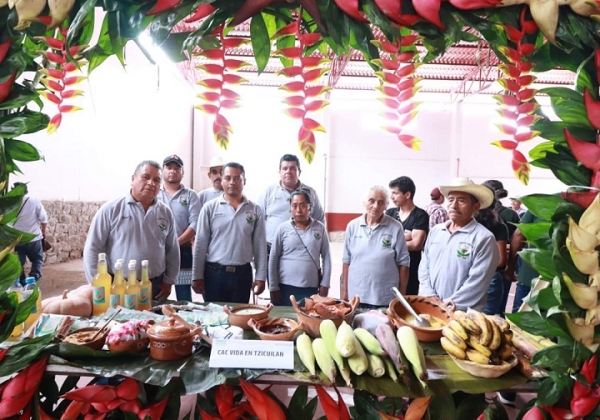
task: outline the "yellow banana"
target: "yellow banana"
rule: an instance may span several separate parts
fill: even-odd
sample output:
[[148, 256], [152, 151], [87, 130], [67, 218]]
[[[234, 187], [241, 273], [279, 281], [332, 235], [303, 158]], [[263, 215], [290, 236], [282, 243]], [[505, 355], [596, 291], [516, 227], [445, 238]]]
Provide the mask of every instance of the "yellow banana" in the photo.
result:
[[366, 351], [372, 354], [380, 356], [386, 355], [381, 345], [377, 339], [367, 330], [363, 328], [355, 328], [354, 333], [359, 342], [361, 343]]
[[498, 350], [498, 356], [503, 360], [507, 360], [512, 356], [513, 350], [513, 349], [512, 345], [508, 344], [503, 344]]
[[447, 325], [442, 329], [442, 335], [458, 347], [463, 350], [466, 350], [467, 346], [466, 342], [452, 329]]
[[34, 20], [43, 10], [46, 5], [46, 0], [18, 0], [14, 5], [18, 18], [18, 22], [14, 29], [17, 30], [21, 30], [26, 28], [30, 26], [32, 20]]
[[489, 356], [487, 356], [473, 349], [467, 349], [465, 353], [466, 353], [466, 358], [471, 361], [476, 363], [485, 365], [490, 364], [490, 360]]
[[464, 327], [455, 319], [453, 319], [447, 324], [461, 339], [466, 340], [468, 339], [468, 334]]
[[462, 310], [454, 311], [454, 319], [458, 321], [469, 334], [473, 334], [477, 335], [481, 334], [481, 329], [478, 324], [468, 317], [466, 313]]
[[491, 355], [491, 350], [487, 347], [483, 345], [479, 342], [475, 336], [470, 336], [469, 338], [468, 345], [472, 348], [483, 354], [489, 358]]
[[415, 375], [425, 389], [426, 388], [428, 377], [426, 363], [423, 350], [417, 338], [415, 330], [408, 326], [401, 326], [396, 333], [401, 348], [406, 360], [408, 360]]
[[346, 383], [346, 387], [352, 388], [350, 372], [341, 355], [337, 349], [336, 344], [337, 328], [331, 319], [326, 319], [321, 322], [319, 329], [321, 337], [324, 341], [327, 349], [337, 366], [338, 370]]
[[502, 333], [502, 342], [508, 344], [512, 344], [512, 342], [514, 334], [512, 330], [510, 330]]
[[492, 333], [491, 326], [488, 321], [484, 314], [478, 311], [474, 310], [470, 310], [467, 312], [467, 316], [477, 323], [481, 330], [479, 337], [479, 341], [482, 345], [487, 346], [489, 345], [492, 339]]
[[501, 332], [504, 332], [510, 330], [510, 325], [507, 320], [498, 315], [491, 315], [487, 317], [492, 321], [499, 327]]
[[312, 343], [312, 348], [314, 353], [315, 359], [320, 369], [327, 377], [331, 383], [335, 383], [335, 378], [337, 373], [334, 361], [328, 351], [324, 341], [322, 338], [315, 338]]
[[336, 346], [338, 350], [342, 357], [349, 357], [353, 355], [355, 351], [355, 336], [352, 327], [347, 323], [344, 320], [339, 327], [336, 336]]
[[594, 286], [590, 286], [586, 284], [573, 282], [567, 274], [563, 273], [562, 277], [569, 291], [572, 298], [579, 307], [583, 309], [591, 309], [597, 306], [598, 301], [597, 297], [598, 291], [598, 287]]
[[377, 378], [382, 377], [386, 371], [384, 363], [380, 356], [373, 354], [369, 353], [367, 354], [368, 362], [368, 366], [367, 371], [370, 376]]
[[491, 350], [495, 350], [501, 345], [502, 341], [502, 333], [499, 327], [494, 321], [490, 319], [491, 317], [486, 316], [489, 325], [492, 333], [492, 337], [490, 342], [488, 346]]
[[299, 356], [302, 362], [312, 375], [314, 376], [316, 375], [315, 362], [315, 357], [310, 337], [305, 333], [304, 333], [298, 337], [296, 341], [296, 348]]
[[354, 336], [353, 338], [355, 343], [354, 344], [355, 352], [347, 359], [350, 369], [357, 375], [362, 375], [368, 368], [369, 364], [367, 356], [362, 346]]
[[452, 342], [445, 337], [443, 335], [440, 340], [440, 343], [443, 349], [449, 354], [459, 359], [463, 360], [467, 357], [466, 356], [465, 350], [462, 349], [457, 346]]

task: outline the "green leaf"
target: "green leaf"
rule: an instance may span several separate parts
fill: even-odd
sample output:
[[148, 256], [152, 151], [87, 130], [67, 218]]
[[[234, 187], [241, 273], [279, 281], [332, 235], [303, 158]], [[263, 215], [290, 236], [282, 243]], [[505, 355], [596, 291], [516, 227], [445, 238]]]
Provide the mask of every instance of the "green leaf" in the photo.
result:
[[551, 222], [536, 222], [532, 223], [521, 223], [516, 225], [520, 232], [524, 234], [528, 242], [534, 242], [539, 240], [543, 238], [549, 238], [550, 236], [549, 232], [552, 224]]
[[547, 405], [552, 406], [559, 400], [561, 396], [569, 387], [571, 383], [568, 376], [561, 373], [549, 371], [549, 377], [542, 380], [538, 389], [538, 405]]
[[567, 202], [563, 198], [555, 195], [541, 194], [531, 194], [521, 198], [522, 203], [526, 206], [529, 211], [539, 218], [545, 220], [551, 220], [558, 205]]
[[5, 357], [0, 365], [0, 376], [8, 376], [28, 366], [52, 340], [55, 336], [52, 334], [42, 336], [22, 341], [10, 347], [7, 352]]
[[378, 413], [378, 408], [377, 397], [372, 394], [362, 390], [356, 389], [354, 392], [354, 407], [359, 417], [354, 416], [354, 418], [368, 419], [372, 419], [376, 420], [381, 418]]
[[460, 402], [456, 408], [456, 419], [475, 419], [484, 411], [488, 404], [485, 400], [485, 394], [478, 394], [476, 395], [470, 395], [466, 398]]
[[307, 403], [308, 395], [308, 390], [307, 386], [299, 386], [294, 393], [290, 401], [289, 407], [289, 412], [293, 419], [295, 417], [294, 414], [302, 412]]
[[572, 359], [572, 346], [568, 345], [557, 345], [540, 350], [536, 353], [531, 360], [532, 364], [546, 368], [549, 368], [558, 372], [566, 372], [570, 366]]
[[553, 255], [552, 251], [532, 248], [522, 250], [519, 254], [524, 261], [538, 271], [542, 278], [548, 280], [559, 274], [553, 264]]
[[[97, 0], [85, 0], [80, 6], [75, 17], [69, 26], [67, 37], [67, 42], [71, 44], [76, 34], [81, 30], [84, 23], [90, 16], [94, 16], [95, 8]], [[95, 22], [95, 19], [91, 20]]]
[[22, 271], [22, 267], [19, 260], [17, 253], [11, 253], [0, 262], [0, 286], [1, 290], [7, 290], [11, 286], [15, 279], [19, 278]]
[[431, 419], [448, 420], [458, 420], [458, 417], [456, 417], [456, 410], [455, 406], [454, 401], [451, 395], [445, 394], [436, 394], [433, 395], [429, 405], [430, 417]]
[[511, 321], [524, 330], [530, 333], [536, 335], [547, 336], [553, 336], [550, 332], [546, 324], [546, 320], [538, 313], [530, 311], [528, 312], [519, 312], [505, 315]]
[[0, 103], [0, 110], [10, 110], [19, 108], [24, 107], [39, 97], [39, 93], [21, 85], [15, 82], [11, 90], [10, 94], [6, 100]]
[[257, 71], [259, 74], [263, 72], [267, 65], [270, 57], [271, 49], [271, 43], [269, 33], [262, 13], [258, 13], [252, 17], [250, 25], [250, 32], [253, 51], [257, 65]]
[[559, 118], [565, 123], [571, 125], [575, 124], [579, 126], [592, 128], [587, 116], [586, 110], [582, 100], [582, 97], [578, 100], [567, 99], [563, 98], [551, 97], [551, 99], [554, 111]]
[[594, 64], [593, 55], [590, 55], [587, 59], [582, 62], [578, 68], [576, 74], [576, 87], [579, 92], [584, 92], [585, 89], [587, 89], [591, 92], [596, 92], [596, 84], [594, 81], [595, 77], [595, 69]]
[[6, 115], [0, 118], [0, 136], [7, 138], [13, 138], [25, 134], [34, 133], [43, 130], [48, 124], [50, 119], [47, 115], [40, 112], [32, 111], [27, 109]]
[[[362, 0], [362, 9], [370, 22], [376, 27], [380, 29], [387, 39], [388, 40], [392, 40], [397, 38], [400, 34], [398, 27], [388, 19], [388, 17], [383, 14], [375, 4], [373, 0]], [[362, 25], [368, 26], [364, 24]]]
[[121, 13], [119, 9], [115, 11], [109, 11], [106, 16], [108, 24], [109, 30], [109, 37], [111, 44], [111, 49], [114, 53], [122, 65], [125, 65], [124, 49], [127, 39], [122, 36], [121, 31]]
[[350, 38], [349, 43], [352, 48], [362, 52], [367, 63], [369, 63], [371, 67], [375, 69], [377, 67], [372, 62], [373, 59], [379, 58], [379, 51], [371, 42], [374, 38], [372, 31], [368, 26], [357, 22], [352, 19], [349, 19], [350, 31]]
[[541, 310], [548, 310], [551, 308], [559, 306], [560, 302], [556, 298], [553, 292], [552, 288], [546, 288], [541, 290], [537, 291], [537, 304]]
[[20, 140], [12, 139], [5, 139], [5, 143], [6, 153], [9, 155], [11, 159], [23, 162], [30, 162], [39, 160], [44, 158], [39, 151], [31, 144]]

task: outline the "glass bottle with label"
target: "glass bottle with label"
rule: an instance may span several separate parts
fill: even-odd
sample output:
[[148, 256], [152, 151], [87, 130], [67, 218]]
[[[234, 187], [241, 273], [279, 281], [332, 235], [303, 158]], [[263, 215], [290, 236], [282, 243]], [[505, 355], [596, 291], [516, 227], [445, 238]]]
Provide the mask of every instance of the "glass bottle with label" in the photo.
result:
[[142, 264], [141, 280], [139, 285], [139, 289], [138, 310], [149, 310], [152, 306], [152, 284], [149, 278], [148, 260], [142, 260], [141, 264]]
[[32, 309], [31, 313], [25, 321], [23, 326], [26, 332], [32, 324], [33, 325], [37, 320], [41, 313], [41, 304], [42, 296], [41, 291], [37, 285], [34, 277], [29, 277], [26, 279], [26, 283], [22, 293], [22, 297], [23, 301], [29, 298], [37, 287], [38, 291], [38, 296], [35, 307]]
[[108, 271], [107, 267], [106, 254], [101, 252], [98, 256], [97, 272], [92, 282], [93, 294], [93, 315], [95, 316], [103, 314], [106, 312], [110, 304], [110, 294], [112, 279]]
[[115, 272], [113, 282], [111, 289], [110, 300], [110, 306], [114, 308], [118, 306], [124, 306], [125, 283], [124, 278], [123, 267], [122, 260], [118, 260], [115, 264]]
[[[21, 284], [19, 279], [17, 279], [14, 283], [8, 290], [9, 293], [13, 292], [17, 294], [18, 300], [18, 302], [22, 302], [22, 294], [23, 288]], [[19, 337], [23, 331], [23, 323], [19, 323], [21, 324], [16, 324], [11, 334], [11, 337]]]
[[128, 278], [127, 283], [125, 288], [124, 301], [124, 308], [129, 309], [136, 310], [138, 302], [137, 302], [139, 291], [139, 286], [136, 275], [136, 260], [130, 260], [128, 267]]

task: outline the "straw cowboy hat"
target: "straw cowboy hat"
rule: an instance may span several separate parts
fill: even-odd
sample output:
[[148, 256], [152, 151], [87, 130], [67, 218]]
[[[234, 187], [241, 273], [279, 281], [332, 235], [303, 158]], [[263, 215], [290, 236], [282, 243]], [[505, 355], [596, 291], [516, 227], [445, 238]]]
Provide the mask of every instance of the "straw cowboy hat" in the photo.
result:
[[456, 191], [468, 193], [476, 198], [480, 204], [482, 208], [486, 208], [493, 204], [495, 197], [491, 189], [483, 185], [476, 184], [468, 178], [455, 178], [450, 185], [438, 186], [441, 192], [445, 197], [452, 191]]
[[209, 165], [201, 165], [200, 169], [205, 170], [207, 170], [214, 167], [219, 167], [224, 166], [226, 162], [225, 162], [223, 158], [219, 156], [213, 156], [210, 161]]

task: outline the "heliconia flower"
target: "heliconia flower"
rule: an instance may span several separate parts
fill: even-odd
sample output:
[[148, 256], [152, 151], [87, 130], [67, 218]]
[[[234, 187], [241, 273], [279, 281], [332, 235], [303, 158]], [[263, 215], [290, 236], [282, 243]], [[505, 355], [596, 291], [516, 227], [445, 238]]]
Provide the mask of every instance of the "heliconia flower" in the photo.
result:
[[3, 62], [10, 48], [11, 42], [11, 38], [9, 37], [8, 36], [7, 40], [0, 44], [0, 64]]
[[[585, 251], [578, 248], [573, 242], [571, 238], [567, 237], [565, 242], [570, 255], [577, 269], [581, 272], [585, 274], [591, 275], [598, 271], [598, 251], [595, 250], [591, 251]], [[585, 309], [590, 309], [580, 305], [579, 306]]]
[[48, 134], [53, 134], [59, 127], [62, 121], [62, 114], [59, 113], [52, 117], [47, 127], [47, 130]]
[[0, 103], [4, 102], [6, 100], [10, 93], [10, 91], [14, 83], [16, 76], [16, 71], [14, 71], [8, 78], [8, 79], [1, 83], [0, 84]]
[[210, 4], [203, 4], [198, 7], [194, 13], [190, 17], [185, 19], [184, 22], [189, 23], [191, 23], [202, 19], [213, 13], [216, 9]]
[[584, 141], [577, 140], [572, 136], [566, 127], [564, 131], [565, 138], [574, 157], [586, 167], [594, 172], [600, 171], [600, 145]]
[[284, 411], [276, 401], [255, 385], [241, 378], [239, 378], [242, 389], [245, 395], [255, 412], [258, 420], [284, 420], [286, 417]]
[[491, 144], [503, 150], [515, 150], [518, 144], [517, 142], [510, 140], [497, 140], [491, 143]]
[[600, 130], [600, 101], [593, 100], [593, 98], [586, 87], [584, 90], [584, 102], [588, 119], [593, 127], [597, 130]]
[[149, 16], [164, 12], [170, 10], [174, 8], [182, 2], [182, 0], [157, 0], [156, 5], [145, 14]]
[[594, 333], [594, 325], [586, 325], [584, 318], [571, 318], [567, 312], [564, 312], [564, 318], [568, 329], [570, 334], [575, 341], [580, 342], [585, 346], [589, 348], [594, 345], [593, 341]]
[[369, 23], [368, 19], [364, 17], [363, 13], [359, 9], [359, 0], [334, 0], [334, 3], [347, 15], [353, 19], [360, 23]]
[[598, 237], [600, 234], [600, 195], [596, 192], [593, 200], [583, 213], [579, 220], [579, 226], [588, 232], [592, 233]]
[[[570, 238], [571, 242], [577, 249], [588, 252], [594, 251], [595, 247], [600, 244], [594, 232], [589, 232], [581, 227], [575, 222], [571, 216], [568, 216], [569, 229], [568, 232], [568, 238]], [[593, 274], [592, 272], [587, 274]]]

